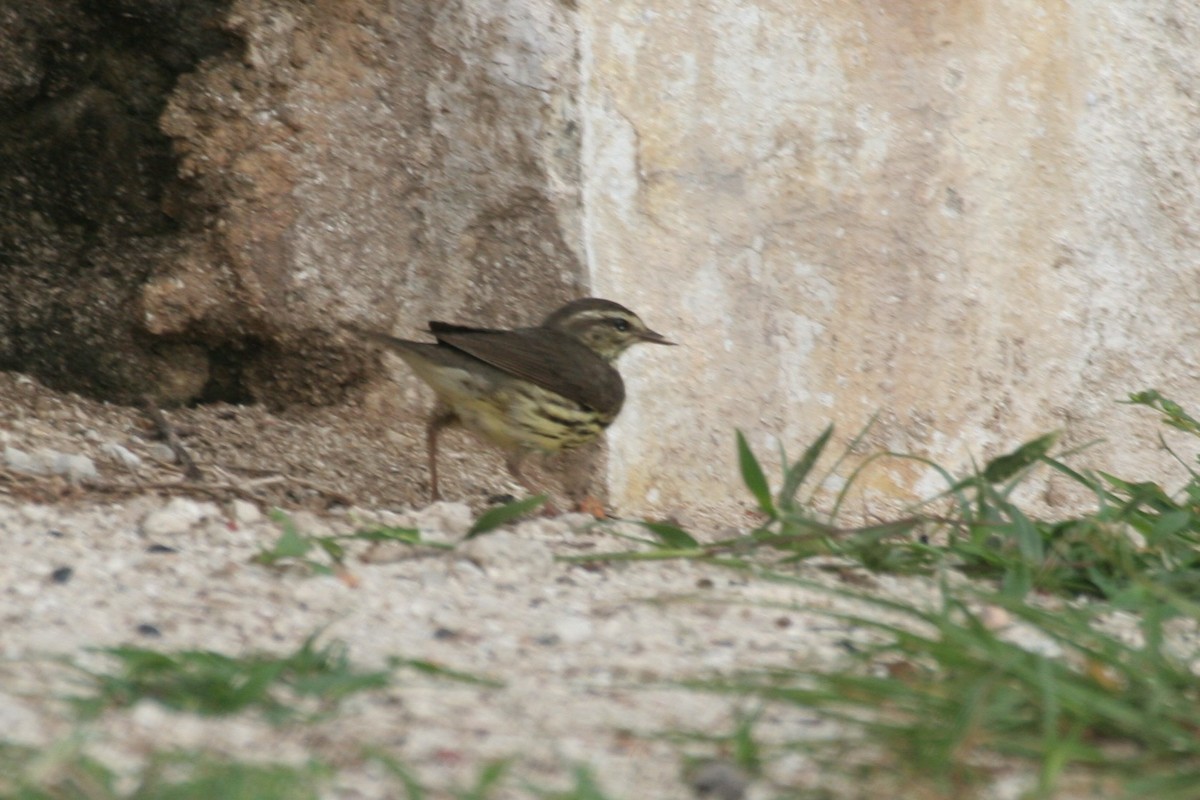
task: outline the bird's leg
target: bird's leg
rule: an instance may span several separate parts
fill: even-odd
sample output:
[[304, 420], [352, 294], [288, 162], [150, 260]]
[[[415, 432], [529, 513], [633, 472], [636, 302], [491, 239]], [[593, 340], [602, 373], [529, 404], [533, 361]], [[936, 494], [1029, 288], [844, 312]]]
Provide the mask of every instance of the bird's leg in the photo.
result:
[[457, 418], [452, 410], [440, 407], [429, 420], [426, 431], [428, 466], [430, 478], [430, 498], [432, 503], [441, 499], [439, 488], [437, 460], [437, 451], [438, 437], [442, 429], [456, 422]]
[[[522, 486], [533, 495], [543, 494], [549, 496], [547, 492], [526, 478], [520, 469], [528, 452], [523, 449], [506, 455], [505, 466], [512, 477]], [[558, 511], [555, 505], [548, 499], [542, 508], [542, 513], [547, 516], [558, 516]]]
[[507, 454], [505, 460], [505, 465], [510, 475], [522, 486], [533, 495], [542, 494], [541, 489], [535, 485], [524, 476], [522, 472], [522, 466], [527, 453], [522, 450], [516, 452]]
[[605, 519], [607, 515], [603, 502], [592, 490], [595, 485], [595, 476], [602, 473], [601, 465], [602, 461], [599, 448], [581, 448], [562, 451], [555, 456], [560, 462], [564, 483], [564, 490], [569, 500], [570, 507], [577, 511], [590, 515], [598, 519]]

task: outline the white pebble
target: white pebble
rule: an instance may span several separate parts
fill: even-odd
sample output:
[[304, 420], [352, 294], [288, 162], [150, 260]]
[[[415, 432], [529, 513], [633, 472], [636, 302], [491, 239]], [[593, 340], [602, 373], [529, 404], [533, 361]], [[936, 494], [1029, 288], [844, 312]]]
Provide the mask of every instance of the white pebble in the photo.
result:
[[185, 498], [176, 497], [172, 499], [162, 508], [149, 512], [143, 519], [141, 526], [142, 532], [147, 536], [169, 536], [183, 533], [207, 517], [214, 516], [217, 509], [210, 503], [201, 503]]
[[251, 525], [259, 522], [263, 519], [263, 515], [256, 505], [248, 501], [241, 499], [232, 500], [231, 509], [233, 517], [239, 524], [246, 525]]
[[473, 523], [474, 518], [469, 507], [462, 503], [441, 501], [434, 503], [416, 514], [416, 526], [423, 532], [429, 532], [431, 540], [456, 540], [464, 536]]
[[534, 574], [544, 576], [553, 569], [553, 553], [544, 542], [527, 538], [509, 530], [492, 531], [466, 541], [457, 548], [456, 552], [482, 568], [488, 574], [499, 579], [504, 573], [514, 573], [519, 576]]
[[579, 644], [591, 638], [593, 633], [593, 625], [587, 617], [573, 615], [560, 618], [554, 622], [554, 631], [562, 643], [568, 645]]
[[1001, 607], [993, 605], [988, 605], [983, 607], [980, 613], [980, 620], [986, 629], [994, 631], [1010, 627], [1012, 623], [1012, 618], [1010, 613], [1005, 609]]
[[295, 529], [303, 535], [315, 537], [333, 536], [334, 532], [326, 520], [309, 511], [303, 510], [297, 510], [287, 515]]
[[412, 513], [401, 514], [388, 510], [382, 510], [378, 512], [378, 522], [382, 525], [390, 527], [415, 527]]
[[141, 466], [142, 462], [142, 458], [125, 447], [118, 443], [109, 441], [100, 446], [100, 451], [107, 456], [113, 461], [121, 465], [130, 469], [135, 469]]
[[5, 448], [4, 455], [5, 464], [12, 470], [28, 474], [55, 474], [62, 475], [73, 481], [96, 478], [98, 474], [93, 461], [88, 456], [68, 454], [47, 448], [40, 448], [32, 454], [10, 446]]
[[151, 458], [162, 463], [175, 463], [176, 459], [175, 452], [167, 445], [161, 442], [152, 444], [148, 447], [147, 452]]
[[28, 474], [37, 474], [41, 471], [32, 456], [24, 451], [11, 446], [7, 446], [4, 451], [4, 460], [7, 467], [17, 472]]
[[94, 479], [98, 477], [98, 473], [94, 463], [90, 457], [80, 454], [55, 453], [50, 469], [56, 474], [64, 476], [72, 483], [87, 479]]
[[36, 524], [42, 524], [46, 523], [54, 517], [54, 508], [43, 505], [27, 505], [19, 507], [20, 512], [23, 517], [31, 523]]

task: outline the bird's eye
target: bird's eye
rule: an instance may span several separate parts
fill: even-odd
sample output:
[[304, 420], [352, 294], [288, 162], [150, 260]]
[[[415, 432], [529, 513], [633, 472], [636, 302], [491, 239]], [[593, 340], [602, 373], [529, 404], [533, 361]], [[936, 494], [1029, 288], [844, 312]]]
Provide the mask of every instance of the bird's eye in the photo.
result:
[[621, 318], [617, 318], [612, 321], [613, 328], [621, 332], [627, 332], [630, 328], [630, 324], [628, 320]]

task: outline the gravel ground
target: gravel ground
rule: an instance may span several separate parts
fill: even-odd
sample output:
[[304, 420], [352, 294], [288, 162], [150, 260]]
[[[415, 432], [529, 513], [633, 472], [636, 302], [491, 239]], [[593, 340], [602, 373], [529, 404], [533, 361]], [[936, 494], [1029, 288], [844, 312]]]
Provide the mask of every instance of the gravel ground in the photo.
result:
[[[142, 412], [56, 394], [19, 375], [0, 374], [0, 680], [0, 740], [43, 746], [68, 739], [80, 727], [57, 698], [76, 689], [75, 676], [52, 660], [65, 655], [96, 666], [105, 662], [89, 648], [126, 644], [166, 651], [200, 648], [232, 655], [293, 652], [313, 633], [344, 643], [355, 666], [379, 669], [392, 657], [422, 660], [500, 682], [500, 688], [462, 684], [401, 669], [388, 690], [352, 696], [331, 719], [274, 727], [252, 714], [216, 719], [176, 713], [146, 700], [87, 725], [86, 750], [122, 774], [133, 775], [153, 752], [183, 747], [244, 759], [301, 763], [313, 757], [339, 767], [330, 798], [395, 798], [396, 783], [359, 758], [364, 745], [385, 749], [432, 786], [466, 786], [488, 759], [513, 758], [512, 775], [540, 786], [566, 787], [572, 767], [586, 763], [609, 796], [626, 800], [670, 800], [697, 796], [680, 772], [684, 757], [720, 755], [710, 743], [680, 742], [672, 733], [728, 734], [735, 727], [736, 699], [673, 686], [675, 680], [767, 667], [836, 667], [867, 633], [835, 623], [818, 611], [835, 602], [829, 594], [763, 581], [690, 561], [577, 564], [555, 558], [630, 548], [625, 527], [579, 515], [530, 520], [444, 550], [351, 542], [344, 572], [332, 576], [263, 567], [252, 558], [279, 538], [280, 526], [268, 510], [283, 504], [298, 530], [311, 535], [347, 534], [375, 525], [416, 527], [428, 541], [460, 541], [479, 509], [457, 502], [414, 508], [400, 487], [419, 485], [383, 444], [377, 426], [357, 412], [316, 411], [306, 418], [274, 416], [259, 408], [211, 408], [170, 414], [206, 476], [188, 483]], [[781, 787], [837, 789], [830, 797], [873, 796], [865, 787], [838, 789], [804, 755], [772, 760], [766, 776], [745, 791], [719, 767], [703, 775], [721, 787], [708, 798], [774, 798]], [[830, 736], [830, 726], [800, 712], [765, 712], [754, 732], [764, 743]], [[855, 574], [855, 586], [920, 603], [935, 598], [931, 582]], [[837, 586], [848, 574], [805, 567], [804, 576]], [[529, 793], [507, 788], [493, 797], [530, 797]], [[486, 479], [474, 483], [476, 501], [485, 494]], [[724, 530], [711, 520], [700, 538]], [[411, 430], [395, 440], [411, 444]]]
[[[827, 663], [839, 659], [849, 633], [816, 614], [757, 607], [753, 603], [827, 603], [798, 589], [746, 582], [727, 572], [681, 562], [589, 567], [554, 562], [553, 556], [628, 546], [579, 515], [529, 522], [473, 540], [451, 552], [414, 553], [407, 545], [363, 546], [350, 558], [350, 573], [335, 577], [266, 569], [250, 560], [279, 537], [279, 526], [246, 503], [228, 510], [212, 502], [139, 496], [117, 504], [76, 503], [59, 506], [0, 502], [0, 532], [7, 554], [0, 568], [4, 685], [0, 723], [15, 741], [43, 745], [69, 735], [70, 719], [48, 698], [66, 691], [67, 672], [47, 668], [46, 657], [81, 654], [89, 647], [129, 644], [167, 650], [202, 648], [233, 654], [255, 651], [287, 654], [315, 630], [346, 643], [355, 664], [380, 668], [390, 656], [422, 659], [504, 683], [503, 688], [479, 688], [405, 675], [383, 698], [353, 701], [333, 720], [313, 726], [275, 728], [254, 719], [210, 720], [169, 712], [150, 702], [104, 717], [97, 740], [107, 762], [132, 767], [151, 749], [208, 747], [219, 753], [301, 761], [310, 754], [347, 763], [361, 743], [388, 746], [435, 784], [466, 780], [482, 760], [518, 755], [525, 775], [550, 782], [575, 763], [591, 763], [616, 797], [683, 797], [677, 745], [639, 736], [674, 731], [728, 732], [732, 725], [729, 699], [670, 688], [671, 679], [756, 667]], [[349, 533], [371, 522], [418, 527], [430, 539], [462, 536], [472, 517], [465, 505], [440, 503], [418, 512], [396, 514], [357, 509], [321, 516], [299, 511], [292, 521], [310, 534]], [[388, 786], [349, 769], [337, 797], [388, 797]], [[799, 718], [772, 723], [792, 738], [823, 734], [815, 720]], [[799, 760], [776, 778], [797, 785], [806, 780]], [[666, 607], [650, 600], [682, 600]]]
[[[310, 755], [349, 765], [360, 745], [383, 745], [434, 785], [465, 784], [484, 759], [518, 756], [520, 774], [548, 785], [561, 780], [571, 764], [589, 763], [615, 797], [689, 797], [680, 779], [680, 746], [644, 736], [679, 731], [726, 733], [732, 729], [730, 699], [671, 688], [672, 679], [757, 667], [828, 663], [841, 657], [848, 633], [816, 614], [755, 607], [754, 601], [827, 603], [793, 588], [747, 583], [727, 572], [681, 563], [586, 567], [555, 562], [552, 556], [623, 547], [613, 536], [588, 529], [584, 516], [532, 521], [472, 541], [450, 553], [415, 554], [400, 545], [359, 549], [341, 577], [278, 572], [250, 563], [256, 552], [279, 537], [278, 526], [243, 505], [241, 521], [217, 504], [143, 496], [119, 504], [39, 505], [0, 504], [0, 533], [5, 543], [0, 651], [5, 657], [0, 723], [14, 741], [43, 745], [69, 735], [70, 719], [49, 698], [68, 689], [66, 672], [47, 668], [47, 656], [84, 654], [84, 648], [125, 644], [168, 650], [207, 648], [229, 654], [293, 652], [314, 630], [346, 643], [354, 664], [378, 669], [392, 656], [421, 659], [504, 683], [502, 688], [474, 687], [402, 673], [384, 696], [352, 700], [334, 719], [314, 725], [274, 727], [249, 716], [217, 721], [170, 712], [150, 702], [104, 716], [95, 739], [106, 763], [132, 768], [152, 749], [206, 747], [218, 753], [301, 762]], [[294, 521], [309, 533], [348, 533], [367, 521], [417, 526], [431, 538], [462, 535], [471, 516], [463, 504], [439, 504], [419, 512], [399, 515], [355, 509], [322, 517], [301, 512]], [[394, 789], [367, 770], [349, 768], [331, 797], [384, 798]], [[814, 719], [768, 719], [761, 730], [797, 738], [827, 733]], [[776, 780], [799, 786], [811, 780], [801, 759], [777, 765]], [[682, 600], [666, 607], [651, 600]]]
[[[815, 615], [753, 607], [755, 600], [804, 600], [796, 590], [749, 585], [732, 574], [684, 562], [589, 567], [556, 562], [555, 557], [630, 546], [583, 514], [529, 521], [446, 551], [354, 542], [343, 574], [333, 577], [264, 567], [251, 560], [281, 535], [268, 510], [284, 505], [298, 530], [311, 535], [346, 533], [377, 524], [418, 527], [428, 540], [459, 540], [495, 487], [486, 466], [458, 480], [471, 505], [447, 502], [413, 510], [423, 464], [396, 454], [415, 451], [420, 431], [380, 432], [388, 401], [366, 397], [362, 409], [317, 409], [303, 416], [275, 415], [256, 407], [212, 407], [167, 413], [205, 477], [189, 483], [145, 412], [53, 392], [22, 375], [0, 373], [0, 602], [0, 723], [9, 742], [43, 746], [67, 739], [78, 726], [58, 697], [75, 689], [73, 673], [53, 665], [60, 655], [102, 665], [92, 648], [126, 644], [168, 651], [200, 647], [231, 655], [294, 652], [313, 631], [344, 643], [354, 665], [377, 669], [391, 657], [421, 659], [500, 682], [504, 688], [476, 687], [402, 671], [390, 690], [351, 698], [333, 718], [316, 724], [272, 726], [251, 714], [216, 720], [172, 712], [150, 701], [106, 714], [89, 728], [87, 751], [124, 774], [134, 774], [154, 750], [199, 748], [239, 758], [301, 762], [313, 756], [341, 767], [331, 798], [389, 798], [396, 788], [373, 767], [358, 764], [361, 745], [382, 746], [433, 786], [467, 785], [487, 759], [515, 757], [514, 774], [545, 785], [562, 785], [574, 764], [589, 764], [614, 798], [691, 797], [680, 773], [682, 747], [656, 736], [674, 731], [728, 732], [732, 724], [730, 699], [671, 688], [670, 680], [753, 666], [784, 665], [837, 658], [846, 635]], [[791, 735], [821, 735], [821, 727], [809, 718], [763, 722]], [[780, 781], [807, 782], [805, 763], [781, 764]], [[651, 601], [681, 598], [668, 607]]]

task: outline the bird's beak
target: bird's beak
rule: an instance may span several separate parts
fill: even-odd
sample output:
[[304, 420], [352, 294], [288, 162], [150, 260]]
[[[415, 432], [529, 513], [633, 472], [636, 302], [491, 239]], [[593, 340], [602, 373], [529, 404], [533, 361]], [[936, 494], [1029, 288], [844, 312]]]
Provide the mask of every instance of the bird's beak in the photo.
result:
[[662, 335], [652, 330], [647, 329], [639, 333], [639, 340], [645, 342], [673, 346], [677, 344], [669, 340]]

